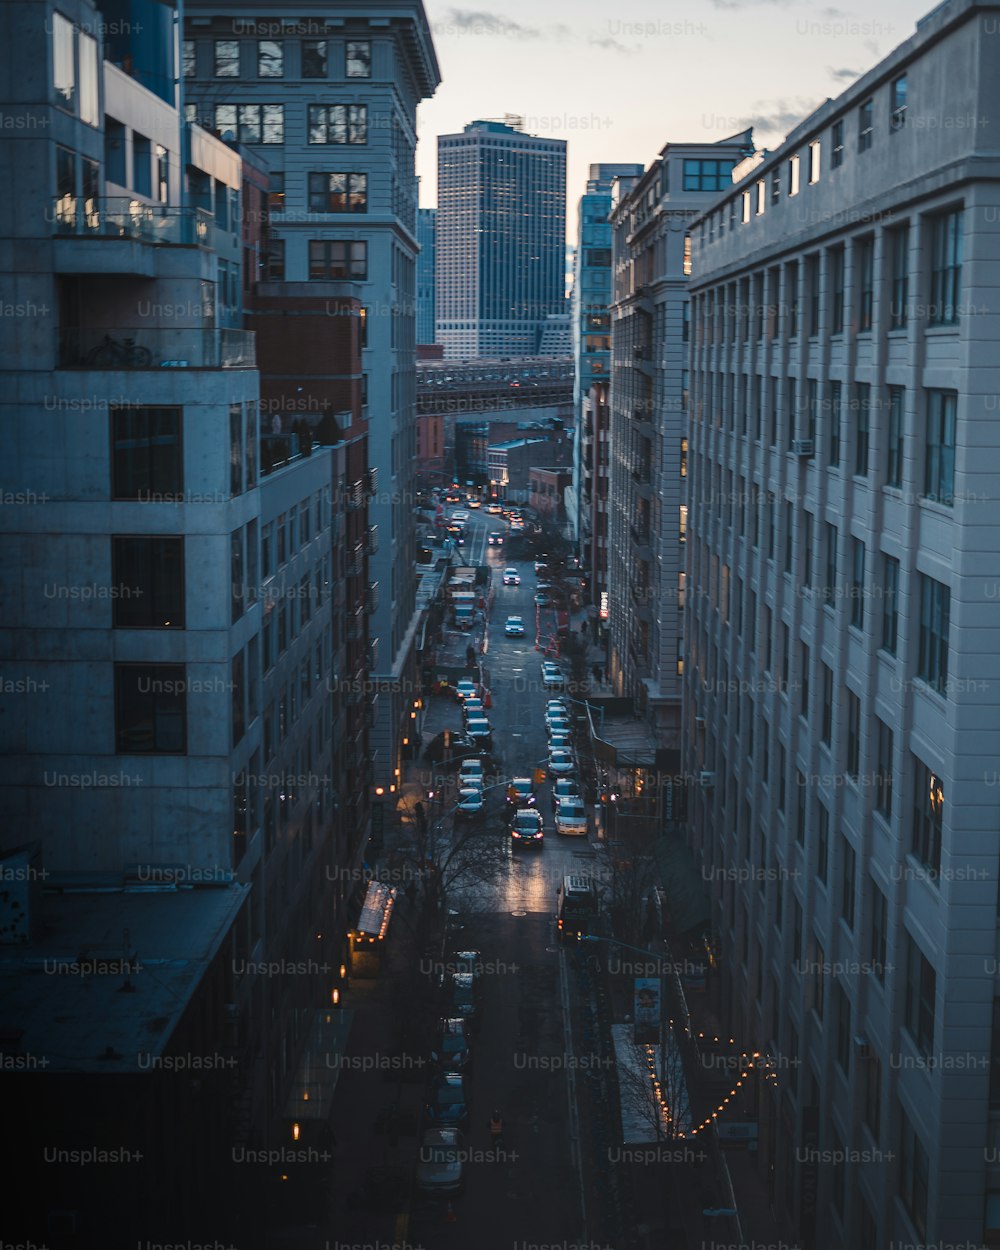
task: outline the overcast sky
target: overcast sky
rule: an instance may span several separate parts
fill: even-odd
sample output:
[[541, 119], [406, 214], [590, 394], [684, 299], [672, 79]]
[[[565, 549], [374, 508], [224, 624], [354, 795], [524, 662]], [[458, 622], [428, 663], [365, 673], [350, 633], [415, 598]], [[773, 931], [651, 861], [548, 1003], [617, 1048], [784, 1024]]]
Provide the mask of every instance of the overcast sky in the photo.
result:
[[824, 100], [837, 95], [913, 33], [916, 21], [936, 6], [929, 0], [882, 0], [865, 11], [794, 0], [689, 0], [684, 4], [652, 0], [483, 0], [482, 6], [458, 7], [440, 0], [424, 0], [444, 80], [433, 98], [419, 106], [417, 171], [421, 178], [420, 206], [436, 204], [436, 135], [457, 132], [473, 119], [522, 115], [529, 133], [568, 139], [568, 220], [572, 240], [577, 200], [585, 189], [588, 164], [605, 161], [649, 163], [667, 141], [719, 140], [752, 124], [757, 147], [775, 148], [791, 128]]

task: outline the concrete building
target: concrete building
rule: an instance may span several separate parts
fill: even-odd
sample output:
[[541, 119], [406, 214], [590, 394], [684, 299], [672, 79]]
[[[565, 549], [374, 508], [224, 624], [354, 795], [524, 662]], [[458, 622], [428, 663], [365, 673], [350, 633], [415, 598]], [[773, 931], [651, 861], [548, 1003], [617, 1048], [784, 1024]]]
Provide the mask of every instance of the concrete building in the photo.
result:
[[528, 492], [528, 502], [539, 516], [546, 516], [561, 524], [565, 521], [566, 513], [564, 500], [567, 489], [571, 482], [571, 471], [565, 467], [536, 467], [529, 469]]
[[534, 356], [538, 351], [541, 331], [547, 316], [565, 314], [565, 223], [566, 141], [531, 136], [504, 122], [480, 120], [469, 123], [461, 134], [443, 135], [438, 138], [437, 256], [437, 341], [445, 346], [445, 359]]
[[995, 1244], [1000, 1235], [997, 889], [998, 638], [995, 603], [1000, 576], [996, 402], [1000, 332], [1000, 178], [993, 125], [1000, 104], [995, 5], [953, 0], [930, 11], [906, 42], [806, 119], [692, 224], [689, 578], [685, 688], [686, 772], [703, 780], [692, 789], [692, 839], [712, 891], [719, 1011], [741, 1048], [772, 1054], [776, 1078], [761, 1088], [759, 1167], [775, 1177], [774, 1202], [796, 1218], [804, 1243], [818, 1248]]
[[539, 464], [557, 467], [570, 464], [571, 440], [561, 431], [546, 437], [521, 437], [490, 445], [486, 448], [488, 477], [490, 494], [514, 502], [529, 503], [529, 479], [532, 468]]
[[687, 364], [687, 284], [690, 271], [689, 223], [731, 180], [731, 167], [747, 153], [750, 137], [748, 132], [715, 143], [668, 144], [642, 176], [615, 179], [611, 212], [613, 286], [612, 290], [608, 517], [609, 675], [617, 694], [632, 698], [662, 750], [680, 751], [682, 650], [681, 607], [684, 588], [684, 549]]
[[[594, 402], [590, 397], [591, 386], [600, 381], [606, 384], [610, 376], [611, 228], [608, 218], [611, 209], [613, 180], [617, 177], [640, 177], [645, 170], [641, 164], [600, 164], [590, 165], [586, 193], [579, 199], [577, 213], [577, 245], [567, 249], [567, 260], [573, 263], [571, 306], [572, 348], [575, 365], [574, 388], [574, 417], [575, 433], [572, 486], [566, 497], [568, 520], [584, 567], [593, 572], [590, 557], [594, 538], [591, 519], [594, 508]], [[594, 603], [598, 602], [596, 580], [592, 575], [590, 583]]]
[[267, 287], [307, 282], [315, 298], [356, 297], [364, 309], [364, 414], [371, 424], [371, 450], [380, 488], [369, 505], [381, 539], [372, 561], [373, 575], [383, 590], [370, 622], [374, 640], [373, 677], [382, 688], [372, 740], [375, 783], [388, 792], [395, 786], [402, 732], [407, 722], [414, 689], [413, 639], [418, 620], [412, 515], [414, 503], [417, 184], [414, 168], [416, 105], [435, 91], [441, 77], [421, 0], [381, 0], [375, 5], [332, 0], [317, 17], [315, 5], [236, 0], [187, 0], [183, 50], [184, 87], [193, 115], [222, 135], [229, 132], [267, 160], [271, 170], [271, 254]]
[[[242, 253], [254, 254], [263, 235], [239, 230], [241, 189], [261, 184], [231, 145], [182, 120], [174, 62], [176, 10], [150, 5], [149, 21], [121, 24], [92, 2], [6, 5], [1, 18], [8, 56], [38, 72], [6, 78], [2, 115], [28, 119], [0, 136], [0, 166], [23, 190], [0, 226], [10, 284], [24, 315], [6, 317], [0, 344], [4, 598], [0, 644], [7, 696], [0, 722], [0, 851], [5, 857], [3, 994], [12, 1044], [44, 1069], [23, 1089], [25, 1129], [58, 1149], [93, 1140], [97, 1120], [110, 1140], [148, 1148], [144, 1168], [90, 1170], [85, 1183], [49, 1169], [28, 1231], [38, 1240], [74, 1231], [81, 1245], [105, 1241], [111, 1207], [118, 1236], [139, 1239], [180, 1219], [221, 1237], [238, 1230], [253, 1245], [277, 1175], [232, 1168], [232, 1150], [288, 1144], [292, 1117], [314, 1145], [324, 1140], [330, 1103], [315, 1089], [307, 1118], [300, 1114], [303, 1069], [337, 1046], [329, 1009], [368, 825], [365, 631], [352, 638], [351, 621], [374, 605], [363, 554], [375, 544], [366, 522], [367, 431], [361, 416], [360, 304], [342, 297], [308, 322], [297, 304], [294, 336], [282, 334], [283, 310], [242, 280]], [[239, 327], [251, 299], [268, 379], [264, 414], [293, 412], [301, 391], [330, 417], [313, 431], [275, 431], [263, 420], [255, 334]], [[216, 1060], [216, 1076], [180, 1078], [172, 1061], [192, 1053]], [[65, 975], [40, 976], [40, 962], [71, 952]], [[277, 961], [299, 970], [281, 978], [256, 971]], [[89, 977], [73, 967], [89, 951], [101, 967]], [[335, 373], [313, 386], [316, 355]], [[183, 1195], [163, 1185], [164, 1174], [181, 1176]]]
[[435, 344], [436, 295], [436, 208], [419, 208], [417, 212], [417, 236], [420, 249], [416, 265], [416, 344], [425, 345]]

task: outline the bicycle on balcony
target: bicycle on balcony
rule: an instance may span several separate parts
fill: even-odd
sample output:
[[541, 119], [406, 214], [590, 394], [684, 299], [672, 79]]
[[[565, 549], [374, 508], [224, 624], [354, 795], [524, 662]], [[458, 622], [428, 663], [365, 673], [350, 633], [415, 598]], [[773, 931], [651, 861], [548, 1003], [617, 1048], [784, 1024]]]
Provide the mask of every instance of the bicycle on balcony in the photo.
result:
[[120, 341], [114, 339], [109, 335], [105, 335], [103, 341], [90, 351], [86, 358], [87, 365], [108, 369], [125, 368], [143, 368], [151, 365], [152, 355], [149, 349], [136, 343], [134, 339], [127, 337]]

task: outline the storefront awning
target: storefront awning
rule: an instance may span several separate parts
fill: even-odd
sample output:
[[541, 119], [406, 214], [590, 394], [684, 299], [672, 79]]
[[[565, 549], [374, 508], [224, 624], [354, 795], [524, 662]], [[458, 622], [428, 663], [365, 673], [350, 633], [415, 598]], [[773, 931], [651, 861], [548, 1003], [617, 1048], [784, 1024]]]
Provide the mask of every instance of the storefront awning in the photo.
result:
[[359, 919], [355, 927], [357, 933], [384, 938], [387, 932], [393, 906], [398, 892], [396, 887], [391, 887], [382, 882], [372, 881], [368, 886]]

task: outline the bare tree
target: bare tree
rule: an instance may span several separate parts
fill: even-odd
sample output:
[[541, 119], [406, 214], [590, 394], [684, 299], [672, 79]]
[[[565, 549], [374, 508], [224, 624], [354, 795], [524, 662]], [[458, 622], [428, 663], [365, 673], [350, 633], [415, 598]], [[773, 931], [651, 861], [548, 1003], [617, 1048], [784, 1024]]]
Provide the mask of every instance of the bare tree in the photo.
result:
[[608, 903], [613, 934], [625, 942], [636, 943], [642, 935], [644, 907], [644, 901], [657, 879], [657, 870], [648, 822], [641, 818], [631, 818], [617, 814], [608, 844], [607, 864], [609, 880]]
[[690, 1131], [691, 1121], [688, 1088], [684, 1077], [680, 1054], [671, 1028], [664, 1028], [664, 1050], [658, 1045], [643, 1045], [620, 1035], [616, 1047], [619, 1061], [616, 1070], [623, 1114], [647, 1127], [650, 1135], [648, 1140], [663, 1141], [677, 1141]]

